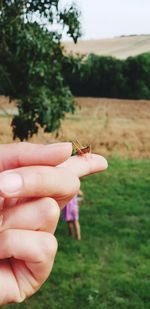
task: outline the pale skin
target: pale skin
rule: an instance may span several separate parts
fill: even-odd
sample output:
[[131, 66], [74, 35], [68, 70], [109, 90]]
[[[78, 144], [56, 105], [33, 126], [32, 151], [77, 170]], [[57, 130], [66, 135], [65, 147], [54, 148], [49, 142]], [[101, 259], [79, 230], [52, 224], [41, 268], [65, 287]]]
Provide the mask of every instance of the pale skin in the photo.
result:
[[48, 277], [52, 269], [57, 248], [57, 241], [54, 234], [59, 218], [60, 210], [79, 190], [80, 183], [79, 178], [86, 175], [107, 169], [107, 162], [103, 157], [96, 155], [75, 156], [71, 157], [72, 147], [72, 143], [61, 143], [49, 145], [41, 145], [26, 143], [13, 144], [0, 145], [0, 288], [0, 305], [20, 302], [32, 295], [39, 289]]

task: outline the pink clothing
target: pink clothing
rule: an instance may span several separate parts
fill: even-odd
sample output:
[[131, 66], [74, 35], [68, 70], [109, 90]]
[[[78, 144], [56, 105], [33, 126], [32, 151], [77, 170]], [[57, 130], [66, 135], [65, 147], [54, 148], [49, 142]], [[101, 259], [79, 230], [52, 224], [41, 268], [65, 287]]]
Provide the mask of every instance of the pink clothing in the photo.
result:
[[64, 221], [75, 221], [79, 219], [79, 212], [77, 198], [77, 194], [74, 198], [67, 203], [63, 211], [63, 217]]

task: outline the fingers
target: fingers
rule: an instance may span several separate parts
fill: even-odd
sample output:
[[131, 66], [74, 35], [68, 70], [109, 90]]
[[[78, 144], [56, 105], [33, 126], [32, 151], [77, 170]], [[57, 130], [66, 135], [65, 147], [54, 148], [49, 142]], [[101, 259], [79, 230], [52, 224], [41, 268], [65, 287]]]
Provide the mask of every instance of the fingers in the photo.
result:
[[37, 166], [24, 167], [7, 171], [0, 173], [0, 195], [5, 198], [24, 197], [39, 197], [50, 196], [57, 199], [61, 198], [62, 199], [70, 197], [70, 198], [78, 192], [79, 188], [79, 182], [78, 177], [84, 176], [93, 173], [103, 170], [107, 168], [107, 161], [102, 157], [98, 155], [92, 154], [87, 154], [83, 156], [73, 156], [57, 167]]
[[103, 170], [107, 169], [108, 165], [108, 164], [105, 158], [99, 155], [95, 154], [88, 153], [82, 156], [73, 156], [69, 158], [64, 162], [59, 165], [59, 166], [68, 168], [70, 170], [79, 177], [86, 176], [86, 175], [94, 173], [103, 171]]
[[23, 166], [36, 165], [46, 165], [55, 166], [68, 159], [72, 152], [72, 143], [57, 143], [48, 145], [34, 144], [29, 143], [25, 142], [20, 142], [22, 143], [17, 143], [2, 145], [0, 145], [0, 171], [2, 171], [6, 170]]
[[[48, 233], [44, 232], [31, 231], [21, 230], [8, 230], [0, 233], [0, 242], [1, 246], [0, 255], [0, 259], [6, 259], [11, 262], [11, 271], [13, 268], [13, 273], [15, 277], [15, 285], [17, 282], [21, 295], [21, 299], [27, 297], [34, 293], [48, 277], [53, 265], [54, 260], [57, 249], [57, 242], [54, 236]], [[0, 274], [0, 281], [1, 279], [1, 272]]]
[[5, 269], [7, 273], [3, 274], [4, 266], [0, 269], [0, 284], [5, 278], [5, 287], [10, 281], [10, 277], [5, 274], [11, 273], [12, 287], [16, 286], [16, 299], [13, 301], [20, 301], [34, 293], [48, 277], [53, 265], [54, 260], [57, 249], [57, 243], [55, 238], [52, 234], [55, 230], [59, 216], [59, 209], [57, 201], [61, 207], [78, 192], [80, 184], [79, 177], [107, 169], [107, 161], [102, 157], [97, 155], [89, 154], [82, 156], [76, 156], [70, 157], [72, 149], [71, 143], [49, 145], [45, 146], [26, 143], [20, 143], [18, 144], [12, 144], [10, 150], [10, 145], [6, 145], [0, 146], [0, 215], [1, 213], [0, 222], [1, 227], [0, 232], [0, 242], [1, 246], [0, 253], [0, 260], [5, 259], [7, 263]]
[[73, 174], [70, 170], [67, 170], [61, 167], [60, 168], [56, 167], [36, 166], [32, 166], [30, 167], [24, 167], [12, 170], [7, 171], [0, 174], [0, 195], [6, 198], [23, 197], [44, 197], [48, 196], [52, 197], [56, 199], [71, 198], [78, 192], [80, 184], [77, 176]]
[[46, 197], [37, 200], [33, 200], [27, 203], [18, 204], [18, 205], [11, 207], [4, 207], [3, 211], [1, 212], [2, 220], [0, 223], [0, 232], [1, 232], [7, 229], [14, 229], [35, 230], [39, 230], [47, 232], [54, 234], [59, 219], [60, 213], [60, 209], [56, 201], [51, 198]]

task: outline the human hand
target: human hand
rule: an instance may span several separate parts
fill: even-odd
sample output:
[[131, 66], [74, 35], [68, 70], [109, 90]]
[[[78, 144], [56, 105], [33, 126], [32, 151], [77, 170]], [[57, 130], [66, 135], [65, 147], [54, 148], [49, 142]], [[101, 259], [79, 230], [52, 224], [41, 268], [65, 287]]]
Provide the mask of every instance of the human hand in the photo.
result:
[[10, 145], [0, 145], [0, 152], [0, 241], [1, 245], [0, 254], [0, 286], [4, 286], [0, 291], [0, 305], [15, 302], [19, 302], [36, 292], [47, 278], [52, 268], [57, 248], [57, 242], [53, 234], [54, 234], [59, 217], [59, 207], [62, 207], [78, 192], [80, 183], [78, 177], [105, 169], [107, 166], [106, 160], [99, 156], [93, 155], [83, 158], [78, 156], [70, 157], [72, 150], [71, 143], [65, 143], [50, 145], [37, 145], [26, 143], [19, 143]]

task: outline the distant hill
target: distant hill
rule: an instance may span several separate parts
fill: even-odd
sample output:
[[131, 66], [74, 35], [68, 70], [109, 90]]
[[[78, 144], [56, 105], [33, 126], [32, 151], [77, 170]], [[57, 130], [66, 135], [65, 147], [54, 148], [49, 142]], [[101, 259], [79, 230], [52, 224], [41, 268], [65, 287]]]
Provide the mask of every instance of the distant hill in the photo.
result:
[[65, 48], [67, 53], [72, 52], [72, 53], [76, 53], [85, 54], [86, 55], [90, 53], [94, 53], [100, 55], [107, 55], [115, 57], [120, 59], [124, 59], [130, 56], [135, 56], [142, 53], [149, 52], [150, 52], [150, 35], [132, 35], [130, 36], [124, 36], [107, 39], [91, 40], [79, 40], [77, 44], [74, 44], [74, 43], [70, 41], [66, 42], [63, 44]]

